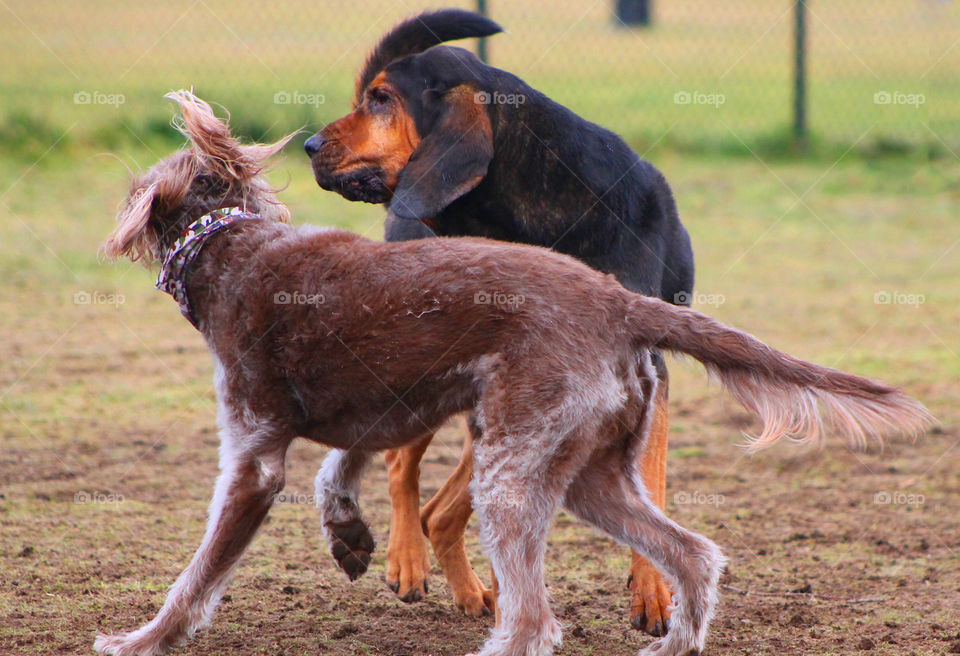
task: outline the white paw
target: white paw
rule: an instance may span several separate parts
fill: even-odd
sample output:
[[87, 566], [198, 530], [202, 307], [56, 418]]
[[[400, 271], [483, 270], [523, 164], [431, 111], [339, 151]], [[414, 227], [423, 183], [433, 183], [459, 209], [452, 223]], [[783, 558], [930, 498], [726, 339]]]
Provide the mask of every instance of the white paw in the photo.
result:
[[545, 647], [549, 648], [562, 646], [562, 627], [559, 621], [551, 617], [550, 626], [544, 636]]
[[669, 634], [667, 637], [654, 641], [639, 651], [638, 656], [685, 656], [699, 654], [700, 650], [691, 645], [687, 645], [681, 646], [676, 639], [671, 640]]
[[127, 649], [127, 634], [117, 634], [111, 635], [99, 634], [96, 638], [94, 645], [95, 651], [101, 654], [106, 654], [112, 656], [124, 656], [130, 653]]
[[161, 656], [166, 650], [160, 645], [153, 641], [147, 641], [136, 635], [136, 632], [110, 635], [98, 634], [93, 647], [97, 653], [113, 656]]
[[637, 656], [648, 656], [661, 655], [665, 639], [658, 639], [639, 651]]

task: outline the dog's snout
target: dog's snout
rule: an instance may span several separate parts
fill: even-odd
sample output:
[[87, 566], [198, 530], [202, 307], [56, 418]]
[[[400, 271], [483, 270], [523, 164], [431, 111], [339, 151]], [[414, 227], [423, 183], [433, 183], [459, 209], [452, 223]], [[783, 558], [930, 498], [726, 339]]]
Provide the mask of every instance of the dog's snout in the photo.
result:
[[327, 141], [319, 132], [307, 139], [304, 145], [304, 148], [308, 156], [312, 157], [318, 153], [326, 142]]

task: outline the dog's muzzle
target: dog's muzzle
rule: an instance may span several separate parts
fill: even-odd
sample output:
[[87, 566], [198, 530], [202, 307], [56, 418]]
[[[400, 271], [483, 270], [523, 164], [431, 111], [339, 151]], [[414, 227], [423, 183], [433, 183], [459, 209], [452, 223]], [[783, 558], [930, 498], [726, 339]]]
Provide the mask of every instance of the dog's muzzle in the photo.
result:
[[310, 156], [312, 169], [318, 185], [324, 190], [336, 192], [348, 200], [379, 204], [389, 201], [392, 196], [392, 191], [385, 182], [386, 173], [379, 166], [357, 166], [347, 171], [342, 171], [344, 161], [348, 159], [342, 146], [334, 139], [325, 138], [321, 133], [316, 133], [305, 141], [304, 150]]
[[315, 178], [319, 186], [324, 190], [336, 192], [348, 200], [379, 204], [389, 201], [392, 196], [392, 192], [383, 181], [384, 173], [380, 169], [373, 167], [366, 167], [352, 170], [346, 173], [339, 173], [328, 170], [320, 158], [313, 158], [312, 163]]

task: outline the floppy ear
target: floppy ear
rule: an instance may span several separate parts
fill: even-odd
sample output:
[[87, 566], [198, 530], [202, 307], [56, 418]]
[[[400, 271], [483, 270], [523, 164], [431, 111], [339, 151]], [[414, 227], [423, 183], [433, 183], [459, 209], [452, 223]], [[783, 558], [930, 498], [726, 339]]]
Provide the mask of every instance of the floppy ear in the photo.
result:
[[422, 219], [434, 217], [452, 202], [477, 186], [485, 176], [494, 153], [491, 123], [483, 99], [484, 95], [466, 84], [451, 89], [437, 99], [435, 90], [425, 92], [424, 111], [428, 113], [427, 132], [401, 172], [389, 207], [392, 213], [403, 219]]
[[114, 260], [125, 255], [134, 261], [142, 258], [145, 262], [156, 258], [156, 236], [148, 227], [153, 203], [157, 196], [158, 184], [155, 182], [147, 186], [136, 189], [127, 199], [117, 217], [118, 224], [101, 247], [107, 258]]

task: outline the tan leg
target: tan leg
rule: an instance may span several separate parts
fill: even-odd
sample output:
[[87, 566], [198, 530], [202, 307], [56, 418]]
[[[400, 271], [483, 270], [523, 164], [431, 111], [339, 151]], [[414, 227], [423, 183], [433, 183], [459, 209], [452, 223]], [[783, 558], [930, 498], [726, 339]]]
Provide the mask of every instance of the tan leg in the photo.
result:
[[[671, 597], [669, 589], [659, 571], [644, 557], [634, 552], [628, 580], [628, 588], [632, 594], [630, 615], [632, 627], [654, 636], [664, 636], [669, 627]], [[668, 383], [664, 379], [659, 386], [655, 403], [655, 412], [648, 443], [641, 464], [645, 486], [650, 493], [654, 504], [661, 510], [665, 509], [666, 493], [666, 462], [668, 446]]]
[[419, 465], [423, 454], [434, 435], [430, 435], [416, 444], [400, 449], [386, 451], [386, 460], [389, 476], [389, 489], [392, 507], [392, 516], [387, 555], [387, 584], [406, 602], [420, 601], [427, 593], [427, 576], [430, 566], [427, 544], [420, 524]]
[[461, 459], [455, 471], [423, 509], [421, 520], [423, 531], [428, 535], [434, 551], [453, 593], [455, 605], [468, 615], [478, 617], [491, 614], [495, 608], [495, 594], [485, 587], [470, 565], [465, 546], [464, 536], [472, 511], [469, 485], [473, 471], [473, 457], [472, 438], [468, 431], [465, 441]]

